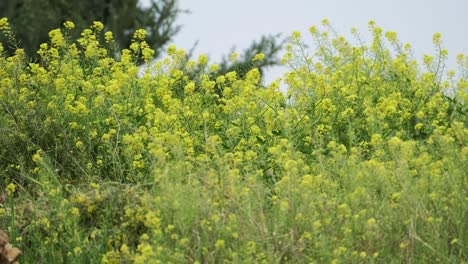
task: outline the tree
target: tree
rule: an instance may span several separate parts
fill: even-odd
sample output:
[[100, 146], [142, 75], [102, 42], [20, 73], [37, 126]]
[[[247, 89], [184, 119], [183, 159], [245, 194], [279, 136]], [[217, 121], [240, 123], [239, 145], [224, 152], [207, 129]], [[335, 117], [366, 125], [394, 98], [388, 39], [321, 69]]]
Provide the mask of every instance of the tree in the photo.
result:
[[[0, 1], [0, 17], [7, 17], [11, 24], [19, 46], [23, 48], [29, 56], [36, 58], [35, 52], [40, 44], [48, 41], [48, 33], [51, 29], [61, 27], [66, 20], [70, 20], [75, 23], [77, 35], [84, 29], [89, 27], [93, 21], [101, 21], [106, 26], [106, 30], [113, 32], [118, 48], [124, 48], [130, 45], [133, 33], [136, 29], [143, 28], [148, 32], [147, 41], [151, 48], [155, 50], [157, 56], [164, 46], [181, 28], [175, 24], [177, 16], [184, 11], [178, 8], [177, 0], [152, 0], [150, 7], [145, 8], [138, 5], [138, 0], [106, 0], [102, 1], [90, 0], [71, 1], [67, 0], [20, 0], [16, 1]], [[10, 47], [10, 53], [17, 47]]]
[[[263, 36], [258, 41], [254, 41], [247, 49], [245, 49], [241, 55], [235, 62], [231, 63], [229, 59], [226, 56], [220, 63], [220, 73], [224, 74], [231, 71], [235, 71], [242, 77], [254, 66], [258, 67], [261, 73], [263, 74], [264, 68], [276, 65], [280, 63], [277, 56], [282, 49], [285, 40], [280, 40], [280, 35], [279, 34], [275, 35], [271, 35]], [[254, 63], [252, 60], [258, 54], [263, 54], [264, 58]], [[234, 51], [234, 48], [231, 50]]]
[[[51, 29], [62, 27], [64, 22], [68, 20], [73, 21], [76, 27], [72, 38], [77, 38], [82, 30], [89, 27], [95, 21], [101, 21], [105, 26], [105, 30], [113, 33], [118, 50], [129, 47], [134, 31], [143, 27], [147, 32], [146, 41], [155, 52], [155, 57], [159, 56], [168, 42], [180, 31], [181, 26], [175, 24], [179, 14], [187, 11], [179, 8], [178, 0], [151, 0], [150, 7], [143, 7], [138, 4], [138, 0], [104, 0], [100, 1], [94, 0], [19, 0], [15, 1], [0, 1], [0, 17], [8, 17], [17, 41], [16, 45], [10, 45], [6, 52], [13, 53], [17, 46], [25, 49], [27, 55], [33, 59], [37, 57], [36, 52], [40, 44], [48, 42], [49, 38], [48, 33]], [[279, 35], [273, 36], [263, 36], [259, 41], [253, 42], [251, 46], [241, 54], [236, 62], [232, 63], [226, 58], [220, 62], [220, 72], [225, 73], [235, 70], [242, 76], [253, 67], [258, 67], [261, 73], [266, 67], [279, 64], [277, 55], [282, 48], [283, 42], [278, 41]], [[257, 53], [263, 53], [266, 58], [252, 65], [251, 61]]]

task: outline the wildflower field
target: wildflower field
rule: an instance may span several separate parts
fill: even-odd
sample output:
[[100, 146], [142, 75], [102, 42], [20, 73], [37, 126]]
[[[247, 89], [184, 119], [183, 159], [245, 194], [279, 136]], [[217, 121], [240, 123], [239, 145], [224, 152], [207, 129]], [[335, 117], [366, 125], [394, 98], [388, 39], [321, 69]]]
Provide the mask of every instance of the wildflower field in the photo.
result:
[[[410, 44], [401, 44], [395, 32], [385, 32], [373, 22], [368, 23], [373, 39], [368, 43], [361, 41], [357, 30], [352, 29], [355, 39], [349, 41], [336, 33], [325, 19], [321, 27], [309, 28], [313, 41], [307, 44], [299, 32], [293, 32], [283, 62], [291, 68], [281, 79], [268, 84], [262, 83], [260, 72], [254, 65], [265, 57], [259, 53], [252, 58], [252, 69], [244, 74], [233, 71], [224, 75], [218, 74], [218, 65], [210, 63], [204, 54], [194, 62], [172, 44], [168, 49], [168, 57], [141, 69], [137, 62], [153, 60], [153, 52], [146, 43], [144, 30], [136, 30], [132, 45], [115, 57], [112, 32], [104, 32], [102, 23], [96, 22], [75, 41], [69, 40], [74, 24], [66, 21], [63, 28], [50, 31], [50, 41], [38, 47], [39, 61], [31, 62], [19, 47], [14, 55], [7, 55], [3, 47], [16, 44], [7, 19], [0, 19], [0, 31], [8, 40], [0, 45], [0, 227], [8, 233], [12, 244], [23, 251], [20, 262], [29, 263], [460, 263], [468, 263], [468, 116], [468, 56], [457, 55], [458, 70], [444, 69], [448, 51], [443, 48], [440, 34], [434, 34], [435, 56], [425, 55], [421, 62], [414, 58]], [[287, 90], [280, 91], [281, 81]]]

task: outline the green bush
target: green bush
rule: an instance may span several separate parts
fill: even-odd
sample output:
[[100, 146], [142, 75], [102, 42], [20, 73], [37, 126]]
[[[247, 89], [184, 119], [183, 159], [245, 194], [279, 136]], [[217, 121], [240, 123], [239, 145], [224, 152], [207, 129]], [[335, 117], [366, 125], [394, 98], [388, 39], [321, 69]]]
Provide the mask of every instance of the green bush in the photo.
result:
[[[373, 42], [355, 46], [339, 35], [324, 20], [324, 30], [311, 27], [310, 32], [316, 44], [310, 57], [299, 32], [293, 33], [283, 62], [292, 68], [283, 78], [288, 90], [282, 93], [279, 80], [267, 85], [260, 84], [260, 72], [254, 68], [240, 79], [235, 72], [217, 74], [218, 65], [209, 65], [204, 55], [197, 62], [188, 60], [183, 52], [170, 45], [167, 58], [141, 70], [135, 63], [140, 60], [151, 61], [154, 52], [146, 44], [144, 30], [136, 31], [130, 48], [122, 51], [117, 62], [111, 53], [112, 35], [97, 21], [74, 44], [67, 40], [73, 26], [67, 21], [67, 29], [50, 31], [50, 43], [40, 45], [38, 62], [29, 62], [20, 48], [14, 56], [0, 55], [0, 181], [7, 196], [0, 209], [0, 227], [8, 230], [14, 244], [25, 252], [20, 261], [30, 263], [172, 263], [262, 262], [267, 263], [460, 263], [468, 260], [467, 210], [468, 132], [467, 126], [468, 56], [458, 55], [460, 71], [443, 71], [447, 51], [441, 47], [440, 34], [434, 34], [435, 56], [425, 56], [421, 66], [411, 55], [411, 46], [399, 43], [394, 32], [385, 32], [370, 21]], [[0, 30], [11, 39], [7, 20], [1, 19]]]

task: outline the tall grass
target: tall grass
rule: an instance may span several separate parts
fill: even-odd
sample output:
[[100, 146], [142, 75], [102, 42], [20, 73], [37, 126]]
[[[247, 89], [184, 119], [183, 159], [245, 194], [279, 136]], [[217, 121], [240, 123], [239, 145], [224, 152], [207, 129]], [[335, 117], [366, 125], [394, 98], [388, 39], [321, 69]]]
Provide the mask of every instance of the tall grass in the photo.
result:
[[[197, 62], [187, 60], [184, 51], [170, 45], [167, 58], [155, 63], [138, 78], [137, 60], [151, 61], [152, 53], [144, 40], [145, 31], [138, 31], [130, 48], [122, 51], [117, 61], [112, 54], [112, 36], [97, 22], [75, 42], [68, 39], [72, 24], [50, 32], [51, 41], [39, 48], [40, 61], [30, 63], [20, 48], [14, 56], [0, 55], [0, 183], [7, 196], [0, 209], [0, 227], [9, 232], [13, 244], [25, 252], [20, 261], [27, 263], [253, 263], [459, 263], [468, 261], [467, 204], [468, 138], [467, 119], [468, 57], [459, 54], [460, 71], [442, 71], [447, 54], [437, 33], [433, 40], [438, 53], [434, 57], [426, 56], [421, 65], [412, 57], [410, 45], [401, 45], [394, 32], [385, 32], [371, 21], [372, 43], [353, 45], [339, 35], [324, 21], [324, 29], [310, 28], [315, 47], [308, 50], [299, 32], [294, 32], [283, 62], [292, 68], [283, 79], [289, 90], [281, 93], [279, 80], [264, 86], [258, 70], [254, 68], [240, 79], [234, 71], [222, 76], [203, 57]], [[7, 20], [1, 20], [2, 31], [12, 38]]]

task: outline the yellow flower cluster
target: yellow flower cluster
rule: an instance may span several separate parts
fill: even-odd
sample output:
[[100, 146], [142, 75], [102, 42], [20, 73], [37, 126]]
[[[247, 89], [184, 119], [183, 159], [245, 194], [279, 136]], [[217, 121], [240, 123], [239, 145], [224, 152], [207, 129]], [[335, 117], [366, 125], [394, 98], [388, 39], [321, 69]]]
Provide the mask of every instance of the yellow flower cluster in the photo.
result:
[[4, 17], [0, 19], [0, 31], [8, 31], [9, 29], [9, 23], [7, 18], [5, 17]]
[[[103, 263], [222, 263], [324, 262], [328, 263], [399, 262], [415, 259], [461, 262], [466, 234], [463, 216], [466, 212], [465, 182], [468, 160], [466, 106], [468, 83], [464, 74], [450, 73], [446, 80], [436, 63], [447, 55], [441, 47], [438, 55], [423, 57], [424, 70], [411, 56], [410, 46], [400, 44], [395, 32], [385, 32], [373, 22], [368, 23], [373, 38], [370, 44], [353, 45], [333, 30], [328, 20], [323, 20], [322, 27], [309, 28], [317, 46], [312, 54], [308, 52], [303, 33], [294, 31], [283, 61], [293, 69], [283, 77], [284, 82], [263, 83], [260, 69], [253, 67], [244, 73], [233, 71], [221, 74], [219, 65], [210, 63], [205, 54], [191, 61], [184, 51], [171, 44], [167, 49], [168, 57], [140, 69], [136, 64], [153, 60], [154, 52], [145, 41], [147, 31], [136, 30], [131, 45], [115, 59], [108, 48], [114, 38], [99, 21], [83, 31], [76, 43], [69, 40], [67, 31], [75, 29], [72, 22], [64, 22], [66, 31], [50, 30], [50, 41], [39, 46], [39, 63], [28, 63], [22, 49], [11, 55], [0, 54], [0, 120], [5, 127], [0, 138], [0, 182], [8, 196], [0, 213], [0, 223], [10, 223], [14, 211], [23, 246], [42, 245], [24, 251], [31, 260], [36, 255], [62, 262], [95, 262], [99, 257]], [[23, 189], [34, 197], [34, 210], [24, 206]], [[468, 58], [464, 55], [457, 58], [463, 73], [468, 72]], [[252, 63], [266, 59], [263, 53], [252, 58]], [[8, 29], [8, 20], [1, 19], [0, 30]], [[436, 33], [433, 44], [441, 46], [441, 37]], [[239, 54], [233, 53], [230, 59], [235, 63]]]

